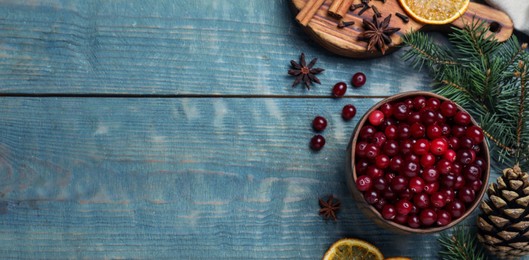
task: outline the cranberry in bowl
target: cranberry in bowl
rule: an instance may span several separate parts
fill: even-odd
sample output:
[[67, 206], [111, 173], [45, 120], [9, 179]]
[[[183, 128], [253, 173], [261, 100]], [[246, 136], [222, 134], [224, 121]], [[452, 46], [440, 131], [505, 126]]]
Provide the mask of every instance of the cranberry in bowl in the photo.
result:
[[353, 196], [362, 212], [381, 226], [402, 233], [434, 233], [451, 227], [462, 221], [477, 207], [485, 193], [490, 171], [490, 163], [489, 150], [482, 130], [468, 112], [452, 101], [439, 95], [422, 91], [414, 91], [397, 94], [381, 101], [367, 111], [356, 127], [348, 147], [346, 174], [347, 182]]

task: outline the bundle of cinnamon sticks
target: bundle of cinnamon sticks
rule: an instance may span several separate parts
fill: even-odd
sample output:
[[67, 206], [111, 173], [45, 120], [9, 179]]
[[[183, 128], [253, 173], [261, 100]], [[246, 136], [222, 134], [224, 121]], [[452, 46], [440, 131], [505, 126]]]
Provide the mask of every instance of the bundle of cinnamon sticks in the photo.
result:
[[[296, 17], [297, 21], [304, 26], [307, 26], [311, 19], [325, 2], [327, 0], [308, 0], [306, 4], [300, 11]], [[328, 10], [329, 14], [339, 19], [343, 18], [349, 9], [352, 4], [354, 0], [333, 0], [333, 1]]]

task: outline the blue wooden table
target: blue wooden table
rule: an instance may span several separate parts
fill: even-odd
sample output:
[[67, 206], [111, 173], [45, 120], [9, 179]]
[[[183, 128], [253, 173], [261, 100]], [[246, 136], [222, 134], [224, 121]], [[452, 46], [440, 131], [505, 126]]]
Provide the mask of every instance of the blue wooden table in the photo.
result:
[[[430, 90], [428, 73], [413, 71], [400, 57], [403, 51], [375, 60], [355, 60], [332, 55], [310, 40], [294, 20], [287, 0], [80, 1], [52, 0], [33, 1], [3, 0], [0, 4], [0, 228], [0, 258], [43, 258], [48, 259], [79, 258], [262, 259], [319, 259], [334, 240], [344, 237], [356, 237], [372, 242], [387, 256], [403, 255], [419, 259], [436, 259], [438, 249], [437, 234], [401, 236], [377, 227], [358, 210], [345, 184], [345, 150], [351, 134], [361, 115], [376, 102], [389, 95], [409, 90]], [[322, 83], [309, 90], [291, 87], [293, 78], [287, 75], [290, 59], [297, 60], [302, 51], [308, 58], [319, 57], [317, 66], [327, 69], [320, 76]], [[314, 133], [310, 124], [315, 115], [324, 115], [330, 122], [323, 135], [328, 139], [325, 148], [316, 154], [307, 146]], [[323, 220], [318, 214], [318, 198], [332, 194], [339, 198], [343, 206], [336, 222]], [[369, 77], [364, 87], [349, 90], [345, 98], [333, 99], [330, 94], [333, 83], [349, 80], [359, 70]], [[341, 119], [340, 112], [344, 104], [355, 104], [359, 114], [349, 123]], [[473, 225], [473, 217], [462, 225]]]

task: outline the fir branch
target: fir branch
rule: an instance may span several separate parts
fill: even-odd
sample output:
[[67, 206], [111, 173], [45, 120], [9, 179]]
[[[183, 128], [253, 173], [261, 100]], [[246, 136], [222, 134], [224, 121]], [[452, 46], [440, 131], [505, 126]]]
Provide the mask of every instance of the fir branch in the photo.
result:
[[482, 249], [477, 247], [475, 236], [469, 229], [464, 229], [459, 227], [454, 229], [450, 235], [446, 232], [441, 234], [438, 240], [442, 246], [442, 250], [439, 252], [441, 259], [454, 260], [483, 260], [487, 259]]
[[516, 142], [518, 149], [521, 145], [521, 142], [522, 130], [524, 123], [524, 109], [526, 86], [525, 87], [526, 77], [526, 67], [522, 60], [520, 60], [518, 64], [520, 64], [518, 66], [521, 70], [522, 71], [517, 71], [519, 75], [521, 88], [520, 89], [520, 99], [519, 104], [520, 104], [518, 112], [517, 133], [517, 144]]

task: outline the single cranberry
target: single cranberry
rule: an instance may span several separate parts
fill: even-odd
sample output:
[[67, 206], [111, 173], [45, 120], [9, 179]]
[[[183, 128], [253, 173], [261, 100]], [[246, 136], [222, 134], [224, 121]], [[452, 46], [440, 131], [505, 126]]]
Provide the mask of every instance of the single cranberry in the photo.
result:
[[448, 117], [453, 117], [456, 113], [458, 109], [455, 103], [451, 101], [445, 101], [441, 103], [440, 108], [440, 112], [443, 116]]
[[366, 158], [371, 159], [375, 159], [378, 155], [380, 151], [380, 149], [374, 144], [369, 143], [366, 148]]
[[366, 171], [366, 175], [370, 177], [372, 180], [383, 176], [384, 174], [384, 172], [380, 169], [374, 166], [375, 165], [369, 165]]
[[410, 127], [408, 124], [402, 123], [399, 125], [398, 126], [398, 131], [397, 129], [398, 137], [399, 139], [404, 140], [409, 139], [409, 138], [411, 135], [410, 131]]
[[332, 93], [334, 97], [340, 97], [344, 96], [347, 90], [347, 84], [344, 82], [338, 82], [333, 86]]
[[442, 191], [444, 192], [446, 199], [446, 204], [451, 203], [455, 198], [455, 194], [456, 194], [454, 190], [452, 189], [447, 189]]
[[451, 132], [454, 137], [459, 137], [457, 138], [464, 136], [466, 133], [466, 128], [465, 126], [455, 125], [456, 126], [452, 126]]
[[433, 140], [434, 139], [441, 137], [443, 135], [441, 126], [437, 125], [429, 125], [426, 130], [426, 134], [428, 138]]
[[404, 100], [404, 102], [407, 106], [410, 111], [412, 110], [414, 106], [413, 103], [413, 99], [409, 98], [408, 98]]
[[429, 195], [433, 194], [433, 193], [438, 191], [439, 189], [439, 182], [430, 182], [432, 183], [427, 183], [424, 187], [424, 192]]
[[421, 124], [417, 122], [414, 122], [410, 127], [410, 133], [412, 137], [417, 138], [421, 138], [425, 136], [426, 131], [425, 127]]
[[443, 158], [447, 160], [452, 163], [455, 162], [456, 158], [457, 158], [457, 154], [454, 150], [450, 149], [447, 149], [445, 153], [443, 154]]
[[463, 166], [458, 162], [456, 161], [452, 163], [452, 172], [451, 172], [452, 174], [458, 176], [456, 175], [461, 175], [462, 173]]
[[385, 154], [391, 157], [392, 157], [398, 154], [399, 150], [399, 145], [397, 141], [393, 140], [389, 140], [387, 141], [386, 141], [383, 147], [383, 152], [384, 150]]
[[425, 107], [427, 103], [426, 102], [426, 98], [423, 96], [416, 96], [413, 100], [413, 105], [414, 109], [419, 110]]
[[390, 160], [390, 164], [389, 168], [394, 171], [399, 172], [402, 167], [402, 166], [404, 163], [403, 158], [399, 156], [398, 155], [393, 157]]
[[372, 179], [369, 176], [365, 175], [361, 175], [363, 176], [359, 176], [356, 181], [356, 186], [359, 191], [366, 191], [370, 189], [373, 185]]
[[364, 125], [360, 130], [359, 134], [359, 138], [363, 140], [371, 140], [374, 135], [377, 131], [378, 130], [374, 127], [370, 125]]
[[410, 139], [406, 139], [402, 141], [401, 141], [399, 146], [400, 152], [401, 154], [405, 155], [411, 153], [413, 149], [414, 144], [412, 140]]
[[381, 214], [384, 219], [391, 220], [395, 218], [396, 216], [396, 210], [395, 206], [388, 204], [387, 204], [383, 206]]
[[355, 165], [355, 169], [358, 175], [359, 174], [363, 174], [365, 173], [367, 169], [370, 164], [367, 160], [363, 159], [358, 159]]
[[356, 156], [360, 158], [365, 158], [367, 153], [367, 147], [369, 143], [368, 143], [364, 141], [361, 141], [356, 143], [355, 152]]
[[405, 120], [408, 116], [410, 112], [410, 110], [406, 104], [402, 102], [401, 102], [394, 104], [393, 112], [393, 116], [398, 120]]
[[402, 166], [401, 171], [403, 175], [410, 178], [418, 175], [420, 171], [420, 167], [418, 163], [411, 161], [405, 161], [403, 165]]
[[312, 150], [317, 151], [321, 150], [324, 147], [325, 143], [325, 138], [322, 136], [318, 134], [313, 136], [310, 142], [310, 146]]
[[465, 187], [466, 182], [464, 177], [460, 175], [457, 175], [455, 179], [454, 186], [452, 187], [456, 190], [457, 190], [461, 189], [464, 185]]
[[405, 199], [409, 200], [413, 198], [414, 193], [408, 188], [407, 188], [403, 191], [402, 191], [397, 195], [399, 195], [399, 199]]
[[368, 204], [372, 205], [376, 203], [377, 203], [380, 198], [380, 196], [378, 192], [374, 190], [370, 190], [365, 192], [364, 193], [364, 198]]
[[446, 206], [446, 210], [449, 212], [453, 219], [456, 219], [460, 217], [464, 214], [466, 210], [465, 206], [462, 202], [458, 200], [454, 200]]
[[374, 189], [378, 190], [379, 191], [383, 191], [388, 188], [388, 183], [386, 179], [383, 177], [379, 177], [374, 180], [373, 185]]
[[437, 114], [431, 109], [427, 107], [421, 110], [421, 120], [424, 125], [430, 125], [436, 122], [437, 120]]
[[462, 111], [458, 111], [454, 117], [454, 122], [459, 125], [465, 126], [470, 124], [471, 123], [471, 119], [470, 115], [466, 112]]
[[449, 174], [452, 170], [452, 163], [445, 159], [441, 159], [437, 162], [436, 166], [436, 170], [437, 169], [439, 173], [444, 175]]
[[394, 220], [393, 221], [399, 224], [403, 225], [407, 223], [407, 220], [408, 216], [406, 215], [397, 214]]
[[440, 107], [441, 103], [439, 99], [434, 97], [430, 97], [426, 102], [426, 106], [434, 111], [438, 110]]
[[472, 188], [468, 187], [464, 187], [459, 190], [458, 195], [459, 200], [460, 200], [465, 203], [472, 203], [475, 199], [475, 192]]
[[458, 160], [461, 164], [466, 165], [472, 164], [475, 160], [475, 153], [473, 150], [467, 149], [463, 149], [458, 151], [457, 156]]
[[437, 213], [432, 209], [427, 208], [427, 209], [422, 210], [419, 216], [420, 221], [423, 226], [430, 226], [436, 222], [437, 218]]
[[440, 125], [445, 124], [446, 120], [447, 120], [441, 113], [436, 111], [436, 113], [435, 111], [437, 117], [436, 120], [435, 124], [436, 124]]
[[484, 141], [484, 136], [483, 132], [481, 128], [477, 126], [471, 126], [467, 128], [466, 132], [466, 136], [472, 139], [474, 143], [475, 144], [479, 144]]
[[421, 122], [421, 117], [419, 112], [413, 111], [411, 111], [406, 121], [408, 124], [412, 125], [412, 124]]
[[380, 197], [379, 199], [374, 205], [377, 210], [381, 211], [384, 205], [388, 204], [387, 203], [386, 199], [384, 197]]
[[363, 86], [366, 82], [366, 76], [365, 74], [361, 72], [356, 72], [352, 77], [352, 85], [357, 88]]
[[422, 176], [422, 177], [425, 181], [430, 183], [432, 182], [436, 182], [439, 178], [439, 173], [436, 168], [432, 167], [427, 168], [423, 169]]
[[450, 148], [454, 150], [458, 150], [459, 148], [459, 139], [457, 137], [453, 136], [451, 137], [449, 137], [448, 141], [449, 145], [449, 149]]
[[470, 188], [472, 189], [476, 192], [480, 191], [483, 185], [483, 182], [480, 180], [474, 180], [476, 181], [472, 181], [469, 185]]
[[447, 211], [443, 210], [438, 210], [437, 213], [437, 219], [436, 224], [439, 226], [445, 226], [452, 222], [452, 218], [451, 216]]
[[415, 206], [421, 209], [429, 206], [430, 202], [429, 196], [425, 193], [419, 193], [414, 196], [413, 201]]
[[430, 201], [433, 206], [437, 208], [441, 208], [445, 206], [446, 202], [446, 195], [442, 192], [436, 192], [432, 194], [430, 198]]
[[385, 128], [384, 132], [387, 139], [393, 140], [397, 138], [397, 130], [398, 130], [397, 126], [393, 125], [390, 125]]
[[420, 157], [412, 153], [408, 153], [410, 154], [406, 154], [403, 159], [404, 159], [405, 162], [413, 162], [419, 164], [420, 162]]
[[449, 136], [451, 132], [451, 127], [447, 124], [443, 124], [439, 127], [441, 127], [441, 134], [444, 136]]
[[480, 180], [482, 176], [481, 169], [480, 167], [474, 164], [473, 164], [466, 166], [463, 170], [463, 174], [467, 180], [472, 181]]
[[420, 221], [418, 216], [414, 214], [415, 215], [409, 215], [407, 221], [408, 226], [410, 226], [412, 228], [419, 228], [421, 225]]
[[404, 191], [407, 187], [408, 183], [408, 179], [402, 176], [395, 176], [392, 180], [390, 184], [391, 190], [398, 192]]
[[387, 139], [384, 133], [382, 132], [376, 132], [371, 139], [371, 141], [375, 146], [379, 147], [379, 148], [383, 146]]
[[436, 161], [436, 157], [433, 154], [429, 153], [424, 154], [426, 155], [421, 156], [420, 163], [423, 168], [428, 168], [434, 165]]
[[375, 126], [378, 126], [382, 124], [384, 120], [384, 114], [379, 110], [373, 110], [369, 115], [368, 119], [371, 124]]
[[375, 164], [377, 168], [384, 169], [388, 167], [390, 163], [390, 159], [387, 155], [383, 154], [380, 154], [376, 156], [375, 160]]
[[437, 155], [439, 156], [444, 154], [447, 150], [449, 145], [448, 146], [448, 141], [444, 138], [437, 138], [433, 140], [432, 141], [430, 147], [430, 152], [431, 150], [432, 154]]
[[408, 186], [411, 191], [415, 193], [419, 193], [423, 191], [425, 186], [425, 182], [421, 177], [415, 176], [410, 179], [409, 182]]
[[474, 165], [479, 166], [482, 171], [486, 170], [487, 164], [487, 163], [484, 158], [480, 157], [477, 157], [474, 162]]
[[356, 108], [355, 106], [351, 104], [348, 104], [344, 106], [342, 110], [342, 118], [347, 121], [352, 119], [356, 114]]
[[443, 175], [441, 178], [441, 183], [444, 187], [449, 188], [453, 188], [455, 184], [456, 178], [456, 176], [447, 174], [448, 175]]
[[393, 114], [393, 107], [391, 103], [387, 102], [383, 104], [379, 107], [379, 110], [383, 112], [386, 118], [390, 118]]
[[409, 214], [411, 211], [413, 206], [411, 202], [409, 200], [405, 199], [400, 199], [402, 200], [397, 201], [395, 206], [398, 214], [405, 215]]
[[474, 147], [474, 143], [472, 139], [466, 136], [462, 136], [460, 137], [459, 138], [459, 145], [460, 149], [472, 149]]
[[418, 139], [413, 146], [412, 151], [417, 155], [423, 155], [427, 154], [430, 149], [430, 144], [428, 140], [426, 139]]
[[320, 132], [324, 130], [327, 126], [327, 121], [324, 117], [320, 116], [316, 116], [313, 120], [312, 125], [314, 130]]

